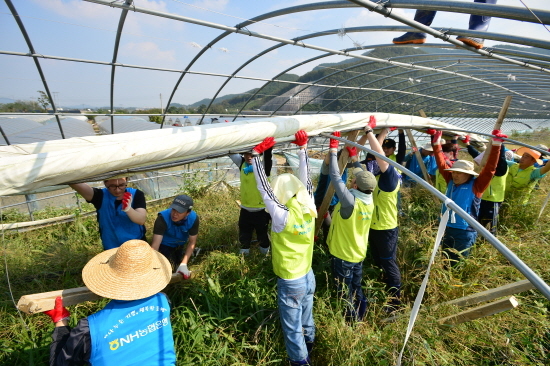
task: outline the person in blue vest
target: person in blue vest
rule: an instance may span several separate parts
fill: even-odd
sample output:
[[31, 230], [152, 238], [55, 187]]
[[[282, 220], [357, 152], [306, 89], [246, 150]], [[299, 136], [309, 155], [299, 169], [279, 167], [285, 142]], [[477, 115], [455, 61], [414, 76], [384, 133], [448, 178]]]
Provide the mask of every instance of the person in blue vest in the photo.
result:
[[90, 260], [82, 270], [82, 278], [88, 289], [99, 296], [112, 299], [103, 309], [79, 321], [74, 329], [69, 327], [70, 312], [65, 308], [61, 297], [56, 298], [54, 309], [45, 312], [55, 324], [50, 349], [49, 366], [82, 365], [107, 366], [147, 365], [172, 366], [177, 362], [170, 318], [171, 306], [166, 295], [161, 292], [171, 280], [171, 268], [167, 259], [159, 253], [151, 249], [147, 242], [140, 240], [131, 240], [123, 243], [120, 247], [104, 251]]
[[[347, 321], [362, 321], [367, 309], [367, 300], [363, 292], [361, 283], [363, 270], [363, 261], [366, 255], [368, 242], [368, 236], [374, 205], [372, 193], [376, 186], [376, 179], [372, 173], [361, 168], [360, 163], [356, 162], [354, 171], [355, 177], [352, 183], [352, 188], [348, 189], [340, 174], [336, 154], [340, 142], [335, 139], [330, 139], [329, 149], [331, 182], [340, 201], [335, 207], [327, 241], [331, 257], [332, 274], [339, 298], [346, 302], [345, 313]], [[332, 135], [340, 137], [340, 131], [335, 131]]]
[[315, 220], [317, 213], [313, 197], [313, 188], [309, 174], [309, 159], [307, 155], [307, 147], [308, 137], [305, 131], [301, 130], [295, 133], [295, 144], [299, 146], [298, 156], [299, 160], [298, 178], [292, 174], [280, 174], [269, 183], [258, 156], [275, 144], [274, 137], [268, 137], [253, 149], [253, 169], [258, 189], [272, 219], [271, 233], [273, 270], [277, 278], [277, 302], [282, 330], [288, 357], [292, 366], [311, 365], [310, 357], [315, 337], [315, 326], [313, 316], [313, 302], [316, 282], [312, 268]]
[[[249, 256], [253, 233], [256, 232], [256, 237], [259, 243], [259, 249], [261, 253], [265, 255], [269, 252], [270, 244], [270, 240], [268, 234], [268, 229], [270, 218], [269, 214], [265, 210], [265, 205], [256, 187], [256, 183], [254, 175], [252, 171], [252, 160], [253, 156], [251, 152], [242, 154], [234, 154], [230, 155], [231, 160], [239, 167], [240, 177], [240, 210], [238, 223], [239, 231], [240, 254]], [[272, 149], [269, 149], [264, 152], [263, 157], [264, 166], [266, 174], [269, 178], [272, 165]]]
[[[188, 262], [192, 255], [196, 245], [199, 228], [199, 217], [193, 209], [193, 199], [187, 195], [178, 195], [169, 208], [158, 213], [153, 229], [152, 248], [163, 254], [169, 261], [172, 265], [175, 272], [180, 273], [186, 279], [190, 278], [191, 272], [188, 268]], [[184, 249], [186, 242], [187, 244], [184, 254]]]
[[[499, 130], [494, 130], [491, 151], [485, 165], [479, 174], [474, 171], [474, 163], [464, 160], [457, 160], [450, 168], [441, 151], [440, 139], [443, 131], [437, 131], [432, 138], [436, 161], [441, 174], [448, 184], [446, 196], [451, 199], [473, 218], [477, 221], [479, 213], [481, 198], [489, 186], [494, 175], [498, 162], [503, 138], [508, 137]], [[470, 251], [477, 238], [477, 232], [468, 222], [451, 210], [442, 243], [442, 249], [448, 256], [451, 266], [458, 264], [461, 258], [469, 256]], [[447, 206], [443, 204], [441, 214], [446, 212]]]
[[116, 248], [126, 241], [133, 239], [138, 239], [145, 240], [145, 225], [147, 214], [145, 196], [141, 190], [129, 187], [127, 178], [112, 178], [104, 181], [105, 189], [94, 188], [85, 183], [69, 184], [76, 191], [88, 202], [93, 204], [97, 212], [97, 217], [100, 235], [104, 250]]
[[[431, 176], [432, 180], [435, 179], [437, 169], [437, 165], [435, 159], [433, 155], [433, 148], [429, 142], [419, 149], [420, 153], [428, 174]], [[423, 179], [423, 174], [414, 151], [411, 151], [404, 159], [405, 167]], [[404, 177], [404, 185], [409, 186], [414, 186], [415, 184], [414, 180], [406, 175]]]
[[[418, 32], [408, 32], [403, 35], [393, 39], [393, 44], [422, 44], [426, 42], [426, 33]], [[469, 21], [469, 30], [478, 31], [486, 31], [488, 28], [490, 23], [491, 17], [472, 14]], [[417, 10], [415, 14], [414, 20], [427, 26], [430, 26], [436, 14], [436, 11], [424, 10]], [[459, 36], [455, 39], [464, 43], [469, 46], [479, 49], [483, 47], [484, 41], [483, 39], [464, 36]], [[473, 0], [477, 3], [492, 4], [496, 4], [498, 0]]]

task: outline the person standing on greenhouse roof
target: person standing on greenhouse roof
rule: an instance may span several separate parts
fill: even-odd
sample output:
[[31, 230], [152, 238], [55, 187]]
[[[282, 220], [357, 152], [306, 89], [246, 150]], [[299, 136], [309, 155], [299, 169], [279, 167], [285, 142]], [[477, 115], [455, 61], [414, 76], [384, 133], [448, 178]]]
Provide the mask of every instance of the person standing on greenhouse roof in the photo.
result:
[[[393, 39], [393, 44], [422, 44], [426, 42], [426, 33], [418, 32], [408, 32], [403, 35]], [[469, 22], [469, 30], [478, 31], [486, 31], [489, 26], [491, 18], [490, 16], [482, 16], [471, 14]], [[415, 14], [414, 20], [426, 26], [430, 26], [436, 14], [436, 11], [424, 10], [417, 10]], [[484, 41], [483, 39], [464, 36], [459, 36], [455, 39], [464, 43], [469, 46], [479, 49], [483, 48]], [[496, 4], [498, 0], [474, 0], [475, 3]]]
[[309, 173], [309, 162], [306, 149], [308, 140], [307, 132], [301, 130], [296, 133], [293, 143], [299, 146], [299, 178], [291, 174], [280, 174], [269, 184], [259, 157], [265, 151], [275, 144], [274, 137], [268, 137], [253, 149], [254, 156], [252, 163], [257, 186], [272, 220], [271, 234], [272, 246], [272, 265], [277, 278], [277, 300], [279, 313], [287, 354], [292, 366], [311, 365], [310, 356], [315, 338], [315, 326], [313, 316], [313, 297], [315, 290], [315, 279], [312, 269], [312, 262], [315, 221], [317, 214], [313, 198], [313, 189]]
[[[481, 198], [478, 222], [485, 227], [489, 225], [490, 232], [495, 236], [497, 235], [498, 220], [500, 208], [505, 197], [506, 181], [508, 173], [508, 160], [513, 160], [513, 152], [506, 149], [502, 146], [499, 157], [498, 163], [494, 175], [488, 188], [486, 189]], [[484, 153], [479, 153], [474, 147], [469, 144], [470, 137], [468, 134], [463, 141], [467, 146], [468, 153], [474, 158], [474, 162], [480, 165], [483, 159]]]
[[141, 240], [131, 240], [123, 243], [120, 247], [104, 251], [90, 260], [82, 270], [82, 279], [89, 290], [98, 295], [112, 300], [100, 311], [80, 320], [72, 330], [69, 325], [70, 312], [65, 308], [61, 297], [56, 297], [54, 310], [43, 312], [49, 316], [55, 325], [50, 346], [49, 366], [82, 365], [148, 365], [171, 366], [177, 364], [170, 315], [170, 304], [167, 296], [159, 291], [163, 290], [171, 280], [171, 269], [168, 260], [161, 254], [152, 250], [146, 242]]
[[[235, 164], [239, 167], [240, 177], [240, 210], [238, 223], [239, 231], [239, 241], [241, 246], [240, 253], [244, 255], [249, 255], [253, 232], [255, 231], [257, 239], [259, 243], [259, 250], [264, 255], [268, 253], [270, 246], [270, 240], [268, 234], [268, 227], [270, 218], [269, 214], [265, 211], [265, 205], [256, 186], [256, 182], [252, 168], [252, 162], [253, 154], [249, 152], [242, 154], [233, 154], [229, 156]], [[264, 168], [267, 176], [270, 175], [272, 164], [272, 149], [268, 149], [263, 154]]]
[[[485, 166], [479, 174], [475, 172], [473, 163], [465, 160], [457, 160], [452, 167], [448, 166], [441, 152], [440, 139], [443, 131], [436, 131], [433, 136], [432, 141], [434, 147], [435, 157], [439, 170], [448, 184], [446, 196], [452, 200], [474, 219], [478, 220], [480, 202], [484, 192], [489, 186], [496, 169], [503, 139], [507, 137], [498, 130], [494, 130], [491, 150]], [[442, 248], [449, 258], [451, 266], [456, 265], [461, 257], [469, 257], [470, 250], [477, 237], [477, 233], [465, 219], [464, 219], [451, 210], [442, 242]], [[446, 212], [447, 206], [442, 204], [442, 215]]]
[[70, 187], [76, 191], [88, 202], [93, 204], [97, 212], [97, 217], [100, 235], [103, 245], [104, 250], [116, 248], [128, 240], [135, 239], [145, 240], [145, 225], [147, 214], [145, 196], [141, 190], [129, 187], [127, 178], [113, 178], [104, 181], [105, 189], [94, 188], [85, 183], [70, 184]]
[[[352, 183], [352, 189], [347, 189], [346, 184], [342, 179], [338, 168], [337, 151], [340, 142], [335, 139], [330, 139], [329, 150], [331, 180], [339, 200], [334, 210], [333, 219], [329, 231], [327, 242], [331, 256], [332, 275], [335, 283], [339, 298], [343, 299], [346, 303], [346, 319], [362, 321], [367, 309], [367, 301], [361, 286], [363, 261], [367, 253], [368, 234], [374, 206], [372, 193], [376, 186], [376, 179], [373, 174], [361, 168], [358, 162], [354, 171], [355, 177]], [[350, 149], [350, 156], [356, 156], [357, 152], [355, 147]], [[341, 136], [338, 130], [332, 134], [337, 137]]]
[[[199, 217], [193, 209], [193, 199], [187, 195], [179, 195], [173, 201], [172, 205], [167, 209], [159, 212], [154, 224], [152, 243], [151, 245], [153, 249], [160, 252], [168, 259], [172, 266], [173, 271], [181, 274], [186, 279], [190, 279], [191, 273], [188, 268], [188, 262], [192, 255], [196, 245], [199, 228]], [[184, 255], [184, 249], [186, 242], [187, 244]]]
[[510, 203], [514, 202], [526, 205], [531, 193], [536, 184], [540, 179], [544, 178], [546, 173], [550, 170], [550, 164], [547, 164], [539, 168], [534, 167], [535, 163], [542, 165], [542, 161], [540, 159], [541, 153], [535, 150], [525, 147], [521, 147], [515, 153], [521, 157], [518, 163], [508, 161], [509, 173], [506, 182], [506, 201]]

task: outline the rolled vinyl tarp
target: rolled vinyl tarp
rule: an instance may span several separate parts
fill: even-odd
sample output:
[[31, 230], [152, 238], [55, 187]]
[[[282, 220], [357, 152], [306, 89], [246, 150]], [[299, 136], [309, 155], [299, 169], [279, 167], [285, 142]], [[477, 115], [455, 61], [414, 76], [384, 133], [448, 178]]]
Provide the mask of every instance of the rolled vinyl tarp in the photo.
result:
[[[280, 142], [293, 140], [295, 132], [303, 128], [311, 136], [328, 132], [361, 129], [367, 124], [371, 115], [377, 118], [377, 128], [392, 127], [420, 129], [431, 127], [453, 128], [454, 126], [434, 120], [419, 117], [395, 114], [377, 113], [354, 113], [352, 114], [321, 114], [251, 119], [237, 122], [163, 129], [108, 135], [73, 138], [28, 144], [4, 146], [0, 147], [0, 195], [20, 194], [44, 187], [77, 181], [114, 171], [185, 159], [223, 154], [252, 147], [259, 143], [266, 137], [272, 136]], [[484, 138], [471, 135], [472, 141], [484, 142]], [[461, 137], [464, 133], [455, 133]], [[448, 134], [456, 134], [448, 130]]]

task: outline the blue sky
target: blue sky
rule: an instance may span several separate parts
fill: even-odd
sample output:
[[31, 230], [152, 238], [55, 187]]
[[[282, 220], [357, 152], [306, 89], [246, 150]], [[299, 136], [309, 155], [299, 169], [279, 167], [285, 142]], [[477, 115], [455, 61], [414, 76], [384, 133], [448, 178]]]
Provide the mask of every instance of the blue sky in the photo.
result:
[[[112, 60], [114, 42], [121, 10], [79, 0], [12, 0], [28, 32], [36, 52], [41, 54], [107, 62]], [[129, 12], [124, 28], [118, 59], [119, 63], [183, 70], [202, 47], [223, 31], [192, 24], [136, 13]], [[41, 63], [50, 88], [54, 93], [57, 105], [81, 105], [105, 106], [109, 104], [110, 66], [41, 59]], [[134, 0], [136, 6], [185, 16], [228, 26], [233, 26], [242, 21], [273, 10], [316, 1], [219, 0], [179, 1]], [[349, 8], [317, 11], [273, 18], [249, 27], [251, 31], [289, 39], [298, 36], [335, 28], [368, 25], [402, 24], [362, 8]], [[179, 77], [178, 73], [117, 68], [114, 104], [116, 108], [131, 107], [160, 107], [161, 94], [165, 104]], [[230, 74], [249, 58], [274, 44], [274, 42], [233, 33], [207, 52], [190, 70]], [[37, 90], [45, 90], [31, 58], [0, 54], [0, 98], [29, 100], [38, 98]], [[292, 65], [319, 54], [319, 52], [297, 47], [285, 46], [245, 67], [239, 74], [252, 77], [269, 78]], [[185, 76], [172, 102], [190, 104], [212, 95], [226, 79], [214, 76]], [[401, 34], [393, 32], [371, 32], [340, 37], [333, 35], [311, 39], [307, 43], [334, 49], [353, 48], [353, 41], [365, 45], [391, 43], [391, 39]], [[6, 4], [0, 1], [0, 51], [28, 52], [28, 48]], [[537, 38], [550, 42], [550, 33], [542, 25], [493, 18], [489, 31]], [[467, 28], [469, 15], [440, 12], [431, 27], [444, 27]], [[234, 79], [222, 90], [221, 95], [241, 92], [263, 85], [260, 81]], [[550, 9], [549, 0], [522, 0], [525, 4], [534, 9]], [[500, 0], [497, 4], [524, 7], [520, 0]], [[394, 12], [412, 18], [415, 10], [394, 9]], [[315, 63], [296, 69], [295, 73], [302, 74], [314, 68]], [[321, 62], [337, 62], [344, 58], [332, 55]], [[442, 42], [429, 36], [428, 42]], [[487, 40], [486, 45], [495, 44]]]

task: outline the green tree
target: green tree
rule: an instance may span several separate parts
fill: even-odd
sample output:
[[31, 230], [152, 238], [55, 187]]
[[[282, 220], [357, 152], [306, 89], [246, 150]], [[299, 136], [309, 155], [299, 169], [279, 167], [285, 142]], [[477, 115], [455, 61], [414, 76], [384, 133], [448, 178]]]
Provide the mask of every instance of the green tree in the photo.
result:
[[47, 111], [48, 107], [51, 103], [50, 104], [50, 100], [47, 95], [44, 91], [38, 90], [40, 91], [36, 91], [39, 93], [38, 101], [39, 105], [41, 105], [44, 111]]

